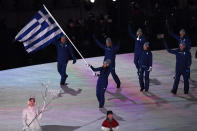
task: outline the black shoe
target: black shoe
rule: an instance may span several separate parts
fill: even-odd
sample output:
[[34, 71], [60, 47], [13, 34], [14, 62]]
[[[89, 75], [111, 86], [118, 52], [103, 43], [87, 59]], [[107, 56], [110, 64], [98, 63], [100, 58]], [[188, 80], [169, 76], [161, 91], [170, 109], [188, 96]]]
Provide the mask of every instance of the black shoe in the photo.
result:
[[148, 89], [145, 89], [145, 92], [148, 92]]
[[66, 84], [64, 83], [60, 83], [61, 86], [64, 86]]
[[141, 88], [140, 91], [141, 92], [145, 89], [143, 88]]
[[177, 92], [173, 90], [171, 90], [171, 94], [172, 92], [175, 96]]
[[117, 84], [117, 88], [120, 88], [120, 84]]
[[188, 94], [190, 92], [186, 91], [185, 90], [184, 94]]
[[104, 106], [99, 106], [99, 108], [104, 108]]

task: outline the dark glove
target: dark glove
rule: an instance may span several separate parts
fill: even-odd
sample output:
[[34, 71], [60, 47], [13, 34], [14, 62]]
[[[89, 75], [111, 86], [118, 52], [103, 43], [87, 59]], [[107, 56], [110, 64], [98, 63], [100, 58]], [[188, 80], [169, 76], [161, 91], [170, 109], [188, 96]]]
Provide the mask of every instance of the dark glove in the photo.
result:
[[76, 59], [74, 59], [73, 62], [74, 65], [76, 63]]

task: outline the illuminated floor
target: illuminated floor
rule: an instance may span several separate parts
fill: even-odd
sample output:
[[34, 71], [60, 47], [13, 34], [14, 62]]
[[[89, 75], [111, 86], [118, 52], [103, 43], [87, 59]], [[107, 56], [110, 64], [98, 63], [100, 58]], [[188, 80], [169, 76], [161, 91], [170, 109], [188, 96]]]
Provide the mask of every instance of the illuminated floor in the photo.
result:
[[[84, 64], [82, 60], [78, 60], [76, 65], [69, 63], [67, 71], [69, 75], [67, 82], [68, 82], [68, 88], [64, 89], [65, 93], [62, 93], [61, 96], [54, 100], [45, 113], [41, 122], [44, 131], [100, 131], [102, 122], [105, 118], [105, 114], [106, 110], [113, 110], [115, 114], [115, 118], [120, 122], [120, 131], [197, 131], [197, 75], [197, 59], [193, 58], [193, 63], [191, 68], [190, 95], [183, 95], [183, 83], [181, 80], [177, 96], [173, 96], [170, 92], [173, 82], [173, 78], [175, 63], [175, 57], [165, 51], [156, 51], [152, 53], [154, 57], [153, 71], [151, 73], [150, 93], [140, 93], [138, 81], [135, 67], [133, 63], [133, 54], [125, 54], [117, 55], [116, 62], [116, 71], [122, 81], [121, 90], [116, 90], [114, 82], [110, 75], [109, 85], [106, 94], [106, 100], [105, 109], [100, 111], [98, 108], [98, 103], [95, 94], [95, 87], [97, 78], [92, 76], [92, 74]], [[0, 131], [21, 131], [22, 125], [21, 115], [23, 107], [26, 107], [27, 99], [31, 96], [35, 96], [37, 100], [37, 104], [41, 105], [41, 91], [43, 88], [41, 85], [42, 82], [49, 82], [49, 87], [55, 89], [60, 89], [59, 82], [59, 75], [56, 69], [56, 63], [50, 63], [48, 64], [38, 65], [2, 71], [0, 73]], [[87, 61], [91, 64], [97, 66], [101, 65], [104, 57], [88, 58]], [[192, 53], [193, 57], [197, 48], [192, 48]]]

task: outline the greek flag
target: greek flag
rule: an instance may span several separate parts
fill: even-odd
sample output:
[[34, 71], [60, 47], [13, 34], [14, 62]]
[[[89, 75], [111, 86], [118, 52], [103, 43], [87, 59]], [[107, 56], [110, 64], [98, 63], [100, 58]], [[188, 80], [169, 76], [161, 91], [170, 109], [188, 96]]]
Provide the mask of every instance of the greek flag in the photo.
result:
[[25, 49], [28, 53], [37, 51], [38, 50], [47, 46], [54, 41], [58, 39], [62, 36], [63, 36], [63, 33], [57, 25], [56, 23], [51, 16], [44, 7], [42, 9], [38, 11], [35, 15], [25, 27], [19, 32], [15, 38], [15, 40], [20, 41], [18, 42], [23, 42]]

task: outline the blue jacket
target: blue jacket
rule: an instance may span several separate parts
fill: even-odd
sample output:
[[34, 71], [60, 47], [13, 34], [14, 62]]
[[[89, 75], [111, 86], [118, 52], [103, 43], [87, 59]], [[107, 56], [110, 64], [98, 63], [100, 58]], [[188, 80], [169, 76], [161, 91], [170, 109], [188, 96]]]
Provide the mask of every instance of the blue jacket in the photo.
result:
[[166, 42], [164, 40], [164, 44], [167, 51], [172, 54], [176, 55], [176, 71], [185, 71], [189, 70], [190, 67], [192, 63], [191, 58], [191, 54], [188, 50], [184, 50], [182, 51], [179, 49], [173, 50], [169, 49]]
[[63, 44], [60, 42], [56, 42], [55, 44], [57, 48], [57, 59], [58, 63], [62, 63], [62, 64], [66, 63], [69, 59], [70, 55], [71, 55], [73, 60], [76, 60], [76, 58], [73, 53], [72, 47], [71, 46], [68, 42], [64, 44]]
[[97, 82], [97, 86], [107, 86], [108, 82], [108, 78], [110, 73], [110, 71], [109, 67], [105, 68], [101, 67], [95, 68], [92, 66], [90, 66], [93, 71], [95, 72], [100, 71], [99, 77]]
[[134, 53], [140, 55], [141, 54], [143, 50], [143, 46], [146, 40], [144, 36], [142, 36], [138, 39], [136, 35], [132, 32], [130, 27], [129, 26], [128, 31], [130, 36], [135, 40], [135, 44]]
[[182, 38], [181, 37], [177, 35], [172, 32], [169, 31], [169, 34], [173, 37], [178, 41], [178, 45], [179, 47], [180, 43], [184, 42], [186, 45], [186, 50], [190, 50], [191, 48], [191, 39], [189, 37], [185, 36]]
[[118, 51], [120, 47], [120, 45], [113, 46], [113, 45], [110, 47], [108, 47], [100, 42], [96, 39], [95, 40], [96, 42], [99, 47], [105, 50], [105, 54], [104, 61], [107, 59], [110, 59], [111, 60], [111, 64], [109, 65], [115, 66], [115, 62], [116, 54]]
[[147, 70], [151, 67], [152, 67], [152, 54], [150, 50], [145, 50], [147, 51], [143, 50], [140, 56], [139, 62], [139, 66]]

